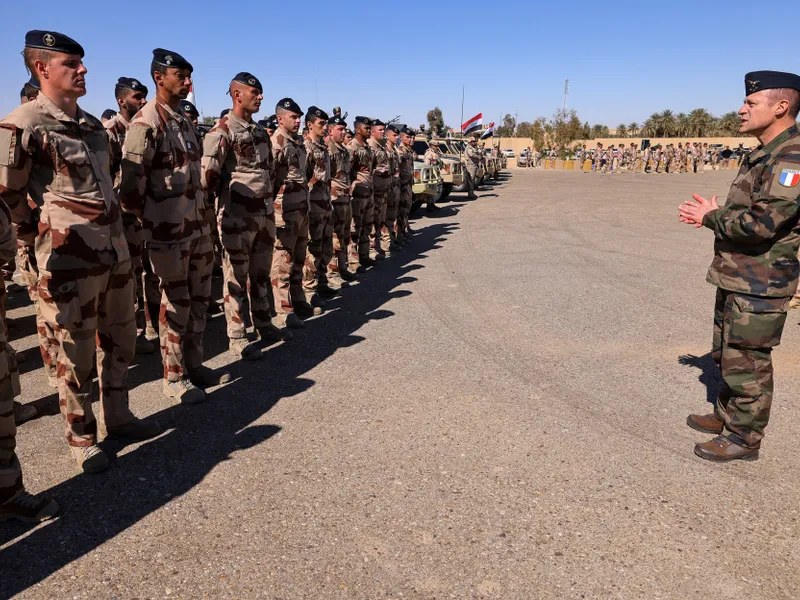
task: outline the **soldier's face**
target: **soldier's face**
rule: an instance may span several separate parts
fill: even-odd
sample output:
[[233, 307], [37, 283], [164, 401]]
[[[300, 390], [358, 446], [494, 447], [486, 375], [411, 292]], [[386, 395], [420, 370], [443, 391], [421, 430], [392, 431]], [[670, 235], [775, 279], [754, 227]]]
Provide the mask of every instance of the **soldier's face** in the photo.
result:
[[301, 116], [297, 113], [285, 111], [278, 115], [278, 124], [284, 128], [287, 131], [291, 133], [296, 133], [300, 130], [301, 120]]
[[140, 91], [127, 90], [126, 94], [120, 98], [118, 98], [118, 103], [121, 110], [126, 110], [131, 116], [136, 114], [146, 103], [146, 96]]
[[47, 63], [37, 60], [34, 64], [39, 81], [45, 86], [51, 87], [56, 91], [72, 97], [80, 97], [86, 94], [85, 75], [87, 71], [79, 55], [54, 53]]
[[373, 126], [371, 129], [371, 137], [377, 140], [381, 140], [384, 138], [385, 130], [385, 126]]
[[351, 140], [352, 142], [353, 137], [352, 135], [346, 132], [345, 132], [344, 136], [344, 140], [343, 142], [344, 144], [348, 144]]
[[263, 99], [262, 93], [256, 88], [248, 86], [242, 86], [242, 89], [236, 90], [237, 98], [244, 109], [252, 114], [259, 112], [261, 103]]
[[325, 134], [326, 124], [325, 120], [316, 117], [308, 124], [310, 132], [316, 137], [324, 137]]
[[346, 135], [345, 126], [340, 124], [338, 125], [333, 125], [329, 126], [329, 135], [330, 139], [336, 143], [342, 144], [345, 139]]
[[370, 127], [360, 122], [356, 127], [355, 132], [365, 138], [370, 137]]
[[387, 140], [390, 144], [394, 145], [397, 143], [398, 135], [397, 133], [391, 130], [386, 130], [385, 135]]
[[157, 85], [161, 85], [170, 95], [179, 97], [180, 99], [184, 99], [188, 96], [192, 84], [191, 73], [188, 69], [171, 68], [167, 68], [165, 74], [156, 71], [155, 75]]
[[743, 106], [739, 109], [738, 113], [740, 120], [739, 133], [756, 133], [764, 130], [776, 120], [776, 111], [780, 102], [774, 102], [772, 95], [772, 90], [762, 90], [749, 95], [745, 98]]

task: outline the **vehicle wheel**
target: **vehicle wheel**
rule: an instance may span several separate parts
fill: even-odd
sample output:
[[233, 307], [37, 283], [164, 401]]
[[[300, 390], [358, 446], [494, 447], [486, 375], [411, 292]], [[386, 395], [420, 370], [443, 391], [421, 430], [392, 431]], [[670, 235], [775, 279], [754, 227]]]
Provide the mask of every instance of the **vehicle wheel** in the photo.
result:
[[437, 190], [434, 196], [434, 203], [440, 201], [443, 195], [443, 193], [444, 187], [442, 183], [437, 186]]
[[439, 200], [444, 200], [450, 195], [453, 190], [453, 184], [444, 184], [444, 187], [442, 196]]

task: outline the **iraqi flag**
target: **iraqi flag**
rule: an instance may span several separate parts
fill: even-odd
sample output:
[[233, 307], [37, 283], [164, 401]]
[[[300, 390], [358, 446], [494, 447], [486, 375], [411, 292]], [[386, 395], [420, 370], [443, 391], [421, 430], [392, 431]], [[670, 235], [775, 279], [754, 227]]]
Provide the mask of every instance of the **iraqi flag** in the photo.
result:
[[475, 116], [467, 121], [462, 125], [462, 134], [466, 134], [475, 129], [479, 129], [482, 125], [482, 113], [480, 113]]
[[481, 139], [485, 139], [493, 136], [494, 132], [495, 123], [493, 122], [492, 122], [481, 136]]
[[192, 83], [189, 93], [187, 96], [186, 100], [187, 100], [192, 103], [195, 107], [197, 106], [194, 88]]

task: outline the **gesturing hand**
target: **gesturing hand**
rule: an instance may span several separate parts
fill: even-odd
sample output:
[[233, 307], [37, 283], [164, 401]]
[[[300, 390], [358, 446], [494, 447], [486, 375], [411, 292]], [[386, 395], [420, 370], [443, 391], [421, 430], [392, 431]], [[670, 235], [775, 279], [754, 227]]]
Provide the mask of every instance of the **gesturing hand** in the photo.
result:
[[685, 223], [692, 224], [697, 228], [702, 227], [703, 218], [709, 212], [719, 208], [715, 194], [710, 201], [697, 194], [692, 194], [692, 200], [688, 200], [678, 207], [679, 213], [679, 221]]

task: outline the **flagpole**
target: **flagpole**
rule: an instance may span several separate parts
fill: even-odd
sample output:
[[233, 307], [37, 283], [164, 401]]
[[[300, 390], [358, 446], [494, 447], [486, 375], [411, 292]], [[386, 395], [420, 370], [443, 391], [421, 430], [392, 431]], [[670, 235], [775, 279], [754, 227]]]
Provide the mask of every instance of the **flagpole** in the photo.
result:
[[[463, 140], [464, 132], [463, 127], [464, 119], [463, 121], [464, 109], [464, 101], [465, 91], [465, 87], [462, 83], [462, 97], [461, 114], [460, 129], [461, 127], [462, 145], [463, 147]], [[463, 155], [463, 148], [460, 153], [460, 156]]]

